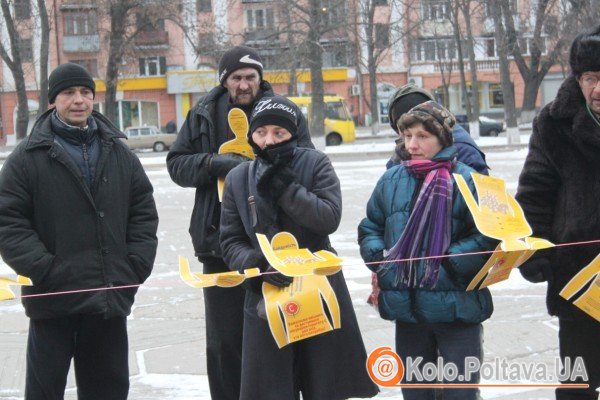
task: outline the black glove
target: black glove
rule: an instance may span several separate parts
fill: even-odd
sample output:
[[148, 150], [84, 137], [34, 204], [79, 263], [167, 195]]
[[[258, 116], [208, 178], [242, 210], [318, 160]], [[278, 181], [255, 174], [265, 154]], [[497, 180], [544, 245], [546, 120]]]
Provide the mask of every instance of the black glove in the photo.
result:
[[293, 282], [293, 278], [282, 274], [275, 269], [271, 266], [269, 266], [266, 271], [269, 274], [262, 275], [263, 281], [268, 283], [277, 287], [287, 287]]
[[287, 165], [282, 165], [275, 163], [266, 170], [257, 183], [257, 190], [261, 196], [270, 198], [277, 202], [289, 185], [297, 181], [297, 174]]
[[237, 154], [229, 153], [226, 154], [213, 154], [210, 159], [208, 163], [208, 171], [209, 175], [213, 176], [224, 177], [235, 167], [243, 162], [250, 160], [243, 156]]
[[550, 261], [545, 257], [537, 257], [527, 261], [524, 265], [519, 267], [521, 274], [527, 281], [535, 283], [543, 282], [547, 280], [547, 278], [545, 275], [546, 271], [550, 268]]

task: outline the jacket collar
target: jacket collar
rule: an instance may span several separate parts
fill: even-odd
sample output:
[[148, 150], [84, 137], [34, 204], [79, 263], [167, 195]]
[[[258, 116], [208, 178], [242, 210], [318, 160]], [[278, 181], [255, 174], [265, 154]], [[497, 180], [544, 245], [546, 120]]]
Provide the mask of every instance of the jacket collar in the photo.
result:
[[584, 148], [590, 145], [600, 149], [600, 128], [593, 118], [588, 112], [586, 106], [586, 102], [580, 87], [574, 75], [570, 75], [561, 86], [554, 101], [550, 105], [549, 111], [552, 118], [556, 120], [564, 120], [569, 125], [569, 129], [564, 130], [567, 136], [579, 147]]
[[[51, 116], [55, 108], [52, 108], [48, 110], [37, 119], [30, 134], [27, 139], [27, 143], [25, 149], [28, 150], [40, 147], [48, 147], [53, 145], [55, 135], [52, 131], [51, 122]], [[126, 136], [121, 132], [105, 117], [101, 114], [93, 110], [91, 115], [93, 116], [98, 126], [98, 134], [101, 139], [107, 141], [113, 141], [119, 138], [126, 138]]]

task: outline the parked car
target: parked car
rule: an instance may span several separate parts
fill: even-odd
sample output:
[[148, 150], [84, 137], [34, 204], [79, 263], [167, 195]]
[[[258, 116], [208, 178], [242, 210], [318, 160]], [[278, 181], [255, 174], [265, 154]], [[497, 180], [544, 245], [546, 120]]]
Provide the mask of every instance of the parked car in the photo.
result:
[[177, 136], [175, 133], [161, 133], [157, 127], [153, 126], [142, 126], [140, 127], [130, 127], [125, 129], [124, 133], [128, 138], [126, 142], [131, 150], [136, 149], [152, 148], [155, 152], [159, 152], [168, 150], [174, 142]]
[[[480, 116], [479, 118], [480, 136], [498, 136], [500, 132], [504, 131], [504, 124], [501, 122], [490, 118], [485, 116]], [[455, 115], [456, 119], [459, 124], [464, 127], [467, 132], [470, 132], [468, 119], [466, 115]]]

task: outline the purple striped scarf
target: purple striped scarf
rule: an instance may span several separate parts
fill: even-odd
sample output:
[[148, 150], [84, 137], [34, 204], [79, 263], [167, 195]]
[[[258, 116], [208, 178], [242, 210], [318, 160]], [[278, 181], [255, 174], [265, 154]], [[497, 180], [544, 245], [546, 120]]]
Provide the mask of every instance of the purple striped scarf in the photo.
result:
[[[445, 254], [450, 244], [451, 234], [452, 184], [450, 172], [453, 165], [452, 161], [409, 160], [402, 162], [410, 174], [418, 178], [424, 178], [423, 184], [406, 226], [401, 236], [394, 246], [390, 249], [385, 258], [387, 260], [410, 259], [424, 256], [437, 256]], [[392, 262], [387, 268], [396, 268], [396, 276], [397, 284], [406, 287], [425, 287], [434, 288], [437, 282], [441, 261], [441, 257], [427, 260]], [[420, 282], [417, 282], [417, 267], [422, 263], [426, 271]]]

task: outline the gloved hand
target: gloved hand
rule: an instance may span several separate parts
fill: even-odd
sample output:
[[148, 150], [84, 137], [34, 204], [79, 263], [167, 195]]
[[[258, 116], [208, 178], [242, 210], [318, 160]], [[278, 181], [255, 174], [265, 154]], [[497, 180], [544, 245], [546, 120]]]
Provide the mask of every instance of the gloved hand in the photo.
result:
[[550, 268], [550, 261], [545, 257], [534, 257], [526, 262], [526, 263], [519, 267], [521, 274], [527, 281], [535, 283], [543, 282], [547, 280], [544, 272]]
[[209, 175], [213, 176], [224, 177], [235, 167], [243, 162], [250, 160], [243, 156], [237, 154], [229, 153], [226, 154], [213, 154], [210, 159], [208, 163], [208, 171]]
[[286, 287], [290, 285], [293, 281], [293, 277], [286, 276], [280, 273], [274, 268], [270, 265], [267, 270], [266, 269], [267, 274], [262, 275], [263, 281], [268, 283], [277, 287]]
[[277, 202], [288, 186], [297, 180], [297, 174], [287, 165], [283, 165], [275, 163], [268, 168], [258, 181], [257, 186], [257, 190], [261, 196], [270, 198]]

